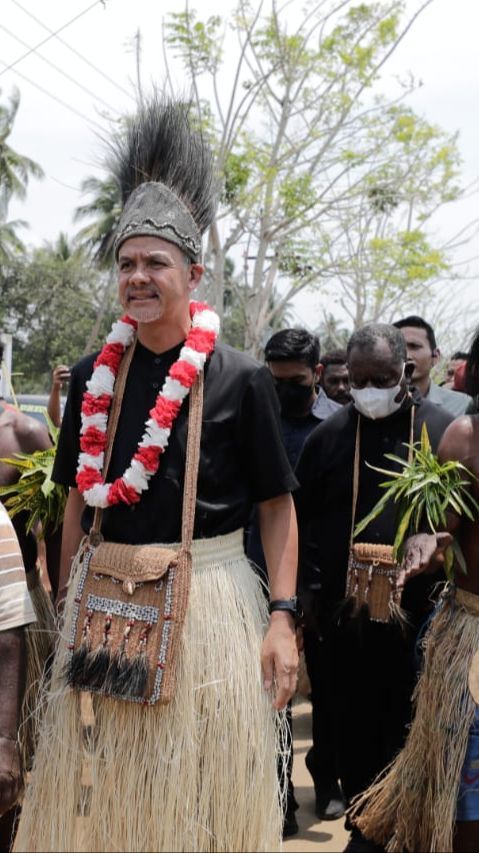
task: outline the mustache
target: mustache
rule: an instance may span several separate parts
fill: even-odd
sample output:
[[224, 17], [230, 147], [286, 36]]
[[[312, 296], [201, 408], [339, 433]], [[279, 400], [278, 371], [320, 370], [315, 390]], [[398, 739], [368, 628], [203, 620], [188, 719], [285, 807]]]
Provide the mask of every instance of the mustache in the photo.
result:
[[140, 296], [161, 296], [159, 291], [154, 285], [150, 284], [148, 285], [139, 286], [131, 285], [128, 286], [125, 293], [126, 299], [134, 298]]

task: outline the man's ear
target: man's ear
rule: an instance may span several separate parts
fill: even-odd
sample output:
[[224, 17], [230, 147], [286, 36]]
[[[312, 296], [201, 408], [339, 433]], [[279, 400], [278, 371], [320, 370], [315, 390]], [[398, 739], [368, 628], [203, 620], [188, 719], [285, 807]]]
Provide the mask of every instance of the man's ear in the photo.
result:
[[433, 365], [437, 364], [441, 356], [441, 353], [438, 347], [432, 351], [432, 359]]
[[407, 360], [405, 364], [404, 374], [406, 381], [408, 384], [410, 383], [415, 369], [415, 365], [414, 361], [410, 360]]
[[191, 293], [197, 286], [200, 282], [204, 272], [205, 268], [202, 264], [191, 264], [189, 270], [189, 276], [188, 287]]
[[323, 365], [319, 362], [314, 369], [314, 371], [315, 379], [316, 383], [320, 382], [324, 369]]

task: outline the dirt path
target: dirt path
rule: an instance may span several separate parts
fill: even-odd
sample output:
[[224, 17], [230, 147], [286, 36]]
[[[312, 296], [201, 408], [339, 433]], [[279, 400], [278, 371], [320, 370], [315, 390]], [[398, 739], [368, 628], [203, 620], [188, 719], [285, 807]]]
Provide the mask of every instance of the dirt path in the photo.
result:
[[299, 826], [299, 834], [283, 842], [283, 852], [288, 853], [307, 853], [311, 851], [318, 853], [340, 853], [347, 844], [348, 834], [344, 828], [344, 819], [319, 822], [314, 813], [314, 790], [311, 777], [305, 766], [304, 760], [306, 753], [310, 746], [311, 728], [311, 707], [308, 702], [304, 701], [293, 708], [294, 728], [294, 753], [293, 780], [295, 787], [295, 794], [300, 806], [296, 814]]

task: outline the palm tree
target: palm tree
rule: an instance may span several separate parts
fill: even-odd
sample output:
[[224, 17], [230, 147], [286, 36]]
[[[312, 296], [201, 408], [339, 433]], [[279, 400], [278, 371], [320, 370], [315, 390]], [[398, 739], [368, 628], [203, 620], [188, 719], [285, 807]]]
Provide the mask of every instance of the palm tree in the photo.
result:
[[119, 186], [113, 177], [108, 176], [102, 180], [95, 177], [90, 177], [84, 180], [81, 186], [82, 192], [92, 194], [91, 201], [77, 208], [74, 217], [75, 221], [89, 217], [95, 217], [94, 221], [80, 230], [78, 237], [83, 244], [92, 250], [101, 267], [106, 266], [112, 261], [114, 235], [118, 224], [121, 212], [121, 196]]
[[10, 263], [14, 258], [14, 256], [20, 254], [25, 248], [23, 243], [15, 231], [21, 227], [27, 227], [27, 223], [22, 220], [3, 221], [0, 217], [0, 267]]
[[43, 178], [44, 174], [39, 164], [27, 157], [18, 153], [6, 142], [12, 131], [20, 101], [20, 93], [15, 89], [9, 100], [9, 105], [0, 105], [0, 220], [5, 221], [9, 202], [12, 197], [25, 199], [29, 177]]

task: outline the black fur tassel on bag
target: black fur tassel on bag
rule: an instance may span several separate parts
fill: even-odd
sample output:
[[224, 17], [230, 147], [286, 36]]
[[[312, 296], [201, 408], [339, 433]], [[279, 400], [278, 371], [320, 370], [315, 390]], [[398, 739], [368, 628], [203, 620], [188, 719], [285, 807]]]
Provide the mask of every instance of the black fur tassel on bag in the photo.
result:
[[143, 697], [147, 686], [148, 676], [148, 668], [145, 650], [147, 636], [140, 644], [139, 649], [133, 658], [129, 658], [123, 649], [119, 652], [112, 654], [110, 650], [106, 645], [102, 644], [92, 651], [89, 650], [87, 643], [83, 642], [80, 647], [73, 655], [66, 674], [66, 679], [69, 685], [74, 688], [87, 689], [97, 692], [106, 692], [119, 698], [132, 699]]

